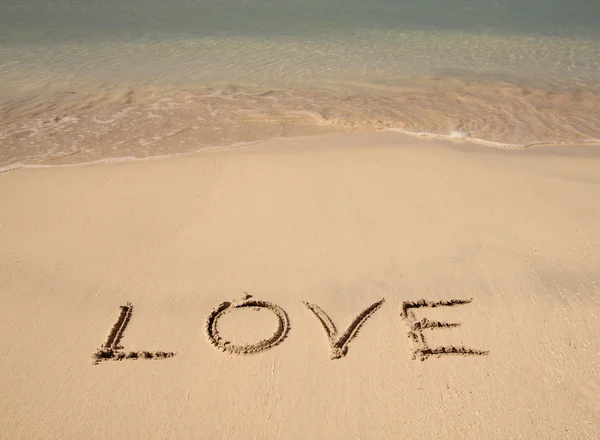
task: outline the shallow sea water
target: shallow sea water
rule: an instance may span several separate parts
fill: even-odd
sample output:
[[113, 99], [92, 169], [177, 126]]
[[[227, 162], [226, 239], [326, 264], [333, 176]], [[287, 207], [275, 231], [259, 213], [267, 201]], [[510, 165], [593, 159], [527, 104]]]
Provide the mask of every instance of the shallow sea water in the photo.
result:
[[515, 148], [551, 143], [600, 143], [600, 1], [591, 0], [251, 0], [3, 0], [0, 4], [0, 167], [14, 167], [16, 163], [67, 163], [130, 156], [138, 157], [185, 152], [207, 147], [233, 145], [280, 137], [339, 131], [392, 129], [425, 135], [460, 137], [487, 145]]

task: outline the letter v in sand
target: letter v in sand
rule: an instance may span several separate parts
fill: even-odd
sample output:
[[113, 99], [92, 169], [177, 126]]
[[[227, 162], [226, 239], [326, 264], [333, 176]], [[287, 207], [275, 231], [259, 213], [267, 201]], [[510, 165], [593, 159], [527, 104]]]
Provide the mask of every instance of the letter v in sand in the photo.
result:
[[314, 304], [304, 301], [303, 302], [315, 315], [319, 320], [323, 326], [330, 342], [331, 350], [331, 359], [338, 359], [344, 357], [347, 353], [348, 349], [348, 345], [358, 332], [360, 328], [365, 322], [385, 301], [385, 298], [368, 307], [359, 314], [343, 334], [338, 337], [338, 333], [334, 324], [330, 318], [321, 308]]

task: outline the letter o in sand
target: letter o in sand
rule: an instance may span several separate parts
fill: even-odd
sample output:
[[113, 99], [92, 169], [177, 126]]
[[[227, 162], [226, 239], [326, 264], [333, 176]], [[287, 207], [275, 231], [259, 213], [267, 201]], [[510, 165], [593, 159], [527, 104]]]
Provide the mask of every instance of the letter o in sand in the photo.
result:
[[[288, 317], [285, 311], [280, 307], [269, 302], [255, 300], [248, 296], [240, 302], [224, 302], [211, 312], [206, 322], [206, 329], [210, 342], [219, 349], [234, 354], [250, 354], [259, 352], [273, 347], [283, 341], [287, 335], [290, 327]], [[278, 321], [278, 325], [276, 330], [270, 338], [262, 340], [254, 344], [244, 345], [238, 345], [234, 344], [230, 341], [224, 340], [219, 334], [217, 327], [217, 322], [224, 314], [240, 308], [261, 308], [268, 309], [276, 315]]]

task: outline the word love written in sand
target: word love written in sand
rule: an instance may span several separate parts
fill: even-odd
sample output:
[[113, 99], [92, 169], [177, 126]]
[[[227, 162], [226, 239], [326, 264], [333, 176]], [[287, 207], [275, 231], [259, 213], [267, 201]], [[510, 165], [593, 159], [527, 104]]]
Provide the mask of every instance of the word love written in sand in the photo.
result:
[[[256, 300], [247, 294], [242, 301], [223, 302], [211, 312], [206, 322], [206, 331], [209, 341], [220, 350], [232, 354], [253, 354], [272, 348], [282, 342], [289, 335], [290, 323], [287, 313], [279, 306], [269, 302]], [[424, 330], [446, 329], [460, 326], [460, 323], [454, 323], [435, 321], [424, 318], [418, 321], [412, 309], [427, 308], [450, 307], [469, 304], [473, 299], [455, 299], [432, 302], [421, 299], [417, 301], [406, 301], [402, 303], [400, 315], [408, 328], [408, 336], [413, 345], [413, 359], [425, 360], [431, 356], [454, 355], [472, 356], [487, 355], [488, 351], [478, 350], [461, 346], [445, 346], [431, 347], [427, 342]], [[276, 316], [278, 324], [272, 336], [253, 344], [239, 345], [224, 339], [220, 336], [217, 325], [220, 318], [225, 314], [244, 308], [268, 310]], [[322, 324], [330, 344], [330, 359], [339, 359], [347, 355], [349, 344], [364, 324], [384, 303], [385, 298], [372, 304], [357, 315], [348, 328], [341, 335], [330, 317], [315, 303], [303, 302]], [[175, 356], [174, 352], [152, 351], [124, 352], [120, 342], [126, 328], [132, 317], [133, 306], [130, 302], [121, 307], [121, 312], [117, 321], [111, 330], [106, 341], [93, 355], [94, 363], [110, 360], [143, 359], [164, 359]]]

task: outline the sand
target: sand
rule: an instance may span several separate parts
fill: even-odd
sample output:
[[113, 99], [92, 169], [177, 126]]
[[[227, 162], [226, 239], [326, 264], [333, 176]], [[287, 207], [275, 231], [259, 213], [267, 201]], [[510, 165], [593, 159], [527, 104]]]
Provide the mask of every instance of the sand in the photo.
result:
[[13, 170], [0, 176], [0, 439], [454, 439], [598, 439], [600, 431], [600, 148], [573, 146], [507, 151], [451, 142], [418, 140], [396, 133], [362, 133], [274, 141], [250, 147], [143, 161]]

